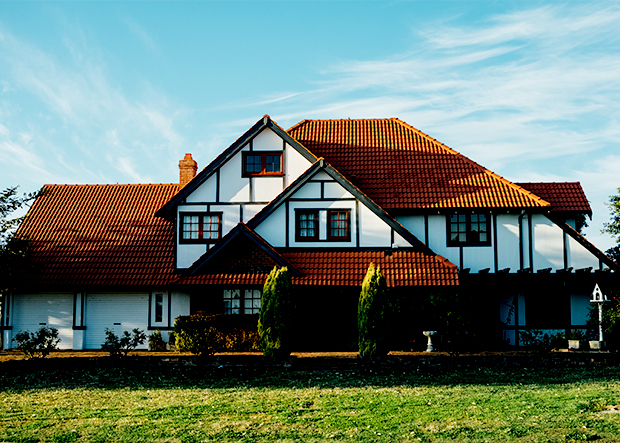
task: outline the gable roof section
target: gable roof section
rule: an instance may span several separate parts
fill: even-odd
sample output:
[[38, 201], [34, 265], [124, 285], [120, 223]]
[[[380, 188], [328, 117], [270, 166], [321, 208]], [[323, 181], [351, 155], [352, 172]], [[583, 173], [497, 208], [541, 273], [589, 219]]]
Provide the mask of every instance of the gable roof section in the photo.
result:
[[35, 269], [31, 274], [23, 276], [23, 287], [43, 286], [52, 287], [132, 286], [167, 284], [174, 276], [174, 232], [172, 223], [154, 216], [155, 211], [175, 194], [180, 187], [176, 184], [130, 185], [45, 185], [41, 196], [35, 200], [17, 234], [31, 239]]
[[592, 211], [585, 194], [579, 182], [521, 182], [515, 184], [535, 194], [551, 204], [551, 213], [585, 213], [592, 217]]
[[427, 253], [434, 255], [435, 253], [406, 229], [383, 209], [361, 191], [334, 168], [323, 159], [321, 158], [292, 183], [280, 194], [266, 206], [247, 223], [249, 228], [254, 229], [297, 191], [321, 169], [330, 176], [350, 193], [357, 198], [373, 212], [413, 246]]
[[287, 266], [293, 275], [300, 276], [299, 272], [288, 262], [266, 241], [243, 223], [240, 223], [234, 228], [191, 266], [185, 274], [192, 275], [209, 270], [228, 274], [241, 272], [246, 273], [269, 273], [274, 265]]
[[285, 131], [270, 119], [269, 115], [265, 115], [214, 160], [192, 179], [183, 189], [156, 212], [156, 216], [167, 218], [171, 219], [174, 215], [173, 211], [176, 206], [184, 201], [184, 199], [194, 191], [211, 176], [227, 161], [240, 151], [243, 147], [260, 133], [264, 128], [269, 128], [282, 138], [284, 141], [295, 149], [311, 163], [315, 162], [317, 158], [303, 146], [295, 140]]
[[550, 205], [543, 199], [499, 176], [411, 126], [395, 118], [385, 119], [335, 120], [304, 120], [286, 131], [317, 156], [323, 157], [379, 205], [387, 209], [498, 208], [530, 208], [542, 211]]
[[563, 220], [552, 216], [548, 217], [561, 228], [566, 233], [574, 239], [585, 248], [611, 269], [616, 271], [620, 271], [620, 265], [616, 263], [609, 257], [586, 239], [583, 235], [578, 232]]
[[[389, 287], [433, 286], [454, 286], [459, 284], [457, 266], [442, 257], [429, 255], [423, 252], [408, 250], [382, 251], [338, 250], [339, 251], [311, 250], [283, 250], [279, 252], [284, 259], [300, 272], [300, 275], [293, 275], [292, 281], [294, 285], [304, 286], [308, 285], [323, 286], [345, 286], [360, 287], [369, 265], [372, 262], [379, 266], [384, 273]], [[180, 285], [263, 285], [269, 272], [259, 273], [252, 272], [242, 273], [211, 272], [213, 273], [200, 273], [180, 278], [173, 283]]]

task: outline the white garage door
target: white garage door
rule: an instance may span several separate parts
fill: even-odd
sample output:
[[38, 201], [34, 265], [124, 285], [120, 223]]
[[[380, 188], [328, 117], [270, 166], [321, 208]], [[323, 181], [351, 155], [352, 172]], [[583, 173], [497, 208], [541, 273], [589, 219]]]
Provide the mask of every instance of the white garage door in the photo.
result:
[[[12, 337], [22, 331], [34, 332], [44, 326], [57, 329], [61, 340], [58, 347], [64, 349], [71, 349], [73, 346], [73, 306], [74, 298], [73, 294], [16, 294], [13, 296], [12, 331]], [[10, 346], [15, 347], [16, 343], [12, 342]]]
[[[106, 338], [105, 329], [111, 329], [119, 338], [125, 329], [130, 332], [135, 328], [139, 328], [148, 334], [148, 294], [86, 294], [84, 321], [86, 327], [84, 349], [100, 349]], [[147, 347], [147, 343], [142, 347]]]

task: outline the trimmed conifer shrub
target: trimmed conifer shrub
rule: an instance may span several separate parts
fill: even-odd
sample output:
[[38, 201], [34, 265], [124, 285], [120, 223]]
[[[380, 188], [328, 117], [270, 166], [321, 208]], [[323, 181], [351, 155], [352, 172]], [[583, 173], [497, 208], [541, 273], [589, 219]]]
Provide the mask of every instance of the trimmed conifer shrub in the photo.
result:
[[388, 329], [389, 301], [387, 295], [387, 286], [385, 277], [379, 267], [375, 268], [374, 263], [370, 263], [367, 273], [363, 281], [362, 288], [358, 304], [358, 337], [359, 353], [362, 358], [375, 359], [385, 357], [389, 351], [388, 346]]
[[289, 356], [291, 351], [291, 319], [293, 311], [291, 275], [286, 267], [279, 268], [275, 266], [269, 275], [264, 285], [258, 324], [258, 330], [261, 349], [266, 357], [273, 358], [285, 358]]

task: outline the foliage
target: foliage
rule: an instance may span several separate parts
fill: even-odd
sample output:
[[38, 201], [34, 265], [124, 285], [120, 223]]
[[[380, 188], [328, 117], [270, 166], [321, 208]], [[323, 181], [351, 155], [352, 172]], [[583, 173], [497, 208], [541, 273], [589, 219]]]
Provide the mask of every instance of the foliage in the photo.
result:
[[160, 330], [156, 329], [153, 333], [148, 336], [148, 344], [149, 350], [154, 351], [166, 351], [166, 343], [163, 338]]
[[582, 231], [589, 226], [587, 222], [586, 215], [584, 214], [577, 214], [575, 221], [575, 227], [576, 231], [585, 236], [585, 233]]
[[258, 325], [258, 331], [260, 346], [265, 356], [271, 358], [285, 358], [289, 356], [291, 351], [291, 320], [293, 312], [292, 290], [291, 275], [286, 267], [279, 268], [275, 266], [270, 273], [264, 285], [263, 290]]
[[538, 329], [525, 329], [519, 331], [519, 339], [520, 345], [530, 350], [540, 352], [547, 352], [552, 349], [551, 342], [551, 337], [547, 334]]
[[473, 313], [471, 312], [475, 305], [464, 293], [455, 293], [451, 291], [441, 291], [428, 294], [426, 298], [422, 303], [423, 314], [425, 318], [425, 327], [429, 330], [437, 330], [439, 333], [440, 343], [434, 342], [440, 350], [444, 350], [453, 356], [457, 356], [467, 348], [473, 321]]
[[110, 353], [110, 356], [115, 357], [125, 356], [139, 345], [143, 344], [146, 339], [146, 335], [138, 328], [134, 328], [131, 333], [125, 330], [120, 338], [115, 335], [110, 329], [106, 328], [105, 331], [106, 335], [106, 339], [100, 348], [103, 350]]
[[605, 251], [605, 254], [611, 258], [614, 262], [620, 265], [620, 246], [617, 245]]
[[615, 239], [618, 244], [620, 244], [620, 188], [618, 188], [618, 194], [611, 195], [609, 198], [609, 203], [607, 203], [611, 213], [611, 221], [608, 223], [604, 223], [603, 233], [608, 233], [612, 235]]
[[[620, 350], [620, 298], [616, 292], [611, 292], [608, 302], [603, 303], [602, 321], [603, 325], [604, 339], [606, 343], [606, 348], [614, 350]], [[598, 340], [599, 321], [598, 316], [598, 306], [594, 303], [592, 304], [596, 306], [591, 306], [587, 323], [590, 328], [590, 332], [593, 338]]]
[[42, 192], [29, 193], [22, 196], [18, 196], [17, 187], [11, 187], [0, 192], [0, 294], [13, 288], [16, 271], [30, 265], [29, 259], [30, 241], [26, 238], [20, 238], [15, 236], [15, 232], [17, 228], [23, 220], [25, 216], [17, 217], [10, 217], [14, 212], [29, 204]]
[[368, 358], [373, 359], [385, 357], [389, 351], [389, 334], [388, 330], [390, 313], [390, 309], [386, 279], [379, 267], [375, 267], [374, 263], [370, 263], [368, 270], [362, 284], [362, 288], [358, 303], [358, 339], [359, 353], [362, 358]]
[[56, 350], [58, 344], [61, 340], [58, 336], [59, 334], [56, 328], [41, 327], [37, 332], [33, 333], [26, 331], [18, 333], [13, 340], [17, 343], [17, 349], [21, 351], [24, 359], [39, 358], [45, 358], [52, 351]]
[[216, 325], [218, 316], [212, 315], [195, 314], [188, 316], [181, 316], [176, 319], [174, 324], [175, 344], [178, 351], [183, 352], [190, 352], [197, 355], [201, 355], [205, 356], [212, 355], [221, 349], [220, 336], [218, 333]]
[[194, 354], [207, 356], [219, 352], [228, 351], [232, 352], [259, 351], [258, 333], [256, 329], [256, 316], [247, 315], [243, 316], [221, 315], [207, 315], [201, 313], [188, 316], [178, 317], [175, 321], [174, 331], [171, 335], [170, 343], [175, 345], [179, 352], [190, 352]]

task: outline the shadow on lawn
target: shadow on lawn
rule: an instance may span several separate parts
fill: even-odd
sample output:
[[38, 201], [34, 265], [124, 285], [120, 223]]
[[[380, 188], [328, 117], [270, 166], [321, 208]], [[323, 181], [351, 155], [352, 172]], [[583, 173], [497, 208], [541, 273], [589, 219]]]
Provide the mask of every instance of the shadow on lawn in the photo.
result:
[[303, 388], [341, 388], [415, 386], [449, 386], [475, 384], [496, 385], [535, 385], [574, 383], [590, 381], [616, 381], [620, 376], [620, 367], [555, 368], [551, 367], [486, 367], [472, 368], [420, 367], [389, 364], [379, 364], [363, 366], [354, 364], [343, 368], [311, 368], [285, 367], [281, 365], [245, 366], [215, 365], [211, 362], [189, 366], [185, 365], [147, 365], [130, 360], [119, 360], [97, 364], [62, 368], [46, 365], [46, 361], [28, 362], [10, 367], [4, 364], [0, 376], [0, 389], [17, 392], [43, 388], [129, 389], [188, 388], [211, 389], [256, 388], [286, 389]]

